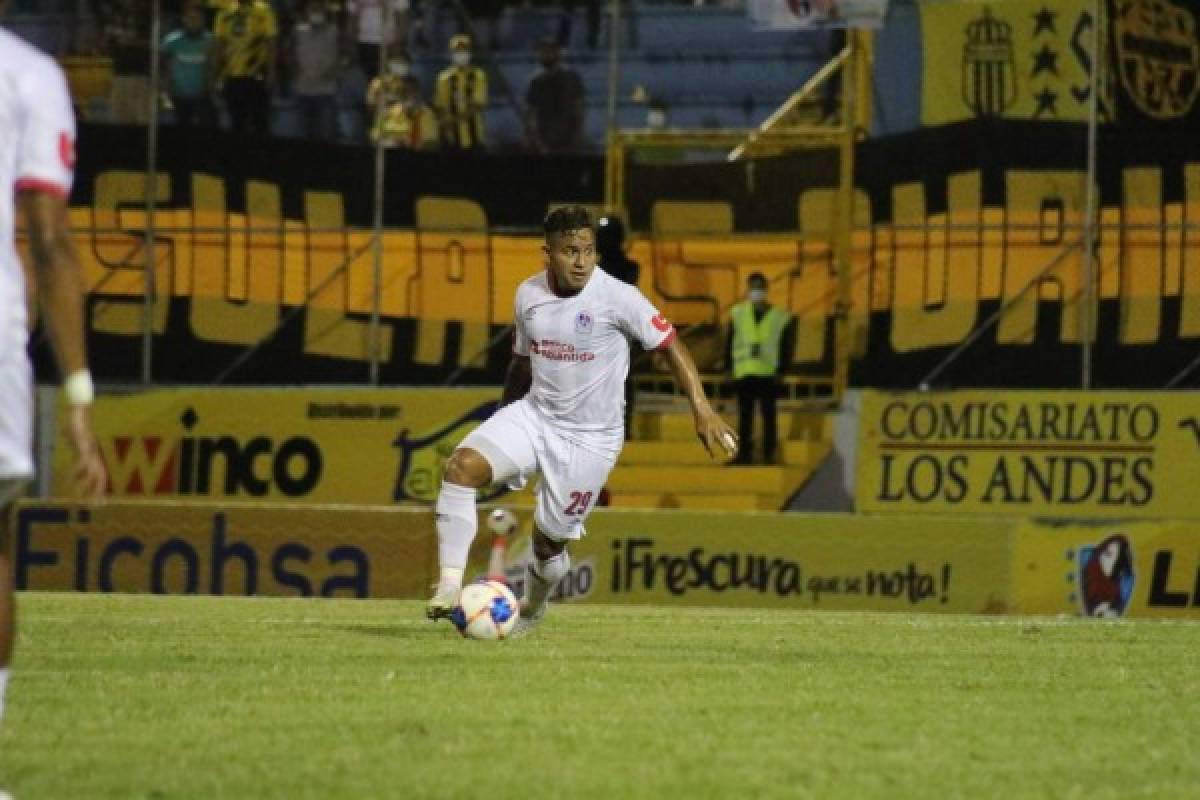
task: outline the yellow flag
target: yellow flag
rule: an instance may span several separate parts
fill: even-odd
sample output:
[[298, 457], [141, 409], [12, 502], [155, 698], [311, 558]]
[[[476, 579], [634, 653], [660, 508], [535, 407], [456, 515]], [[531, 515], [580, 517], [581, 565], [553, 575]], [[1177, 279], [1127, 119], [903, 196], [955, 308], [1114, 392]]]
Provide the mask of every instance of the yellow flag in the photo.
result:
[[[923, 0], [920, 7], [924, 56], [922, 102], [922, 124], [938, 125], [979, 117], [995, 117], [1057, 121], [1082, 121], [1087, 119], [1092, 65], [1097, 63], [1091, 52], [1094, 20], [1090, 0], [1003, 0], [999, 2], [978, 2], [974, 0]], [[1107, 106], [1101, 96], [1102, 110]]]

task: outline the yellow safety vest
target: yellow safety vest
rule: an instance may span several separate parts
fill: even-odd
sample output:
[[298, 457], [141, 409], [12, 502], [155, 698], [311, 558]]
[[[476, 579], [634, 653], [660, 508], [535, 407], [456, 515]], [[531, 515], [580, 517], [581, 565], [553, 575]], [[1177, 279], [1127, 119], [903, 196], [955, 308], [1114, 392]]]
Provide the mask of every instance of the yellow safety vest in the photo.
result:
[[770, 307], [760, 320], [756, 320], [753, 304], [747, 300], [732, 306], [731, 313], [733, 332], [732, 357], [734, 378], [738, 379], [748, 376], [774, 376], [778, 373], [780, 348], [783, 332], [789, 319], [788, 315], [777, 307]]

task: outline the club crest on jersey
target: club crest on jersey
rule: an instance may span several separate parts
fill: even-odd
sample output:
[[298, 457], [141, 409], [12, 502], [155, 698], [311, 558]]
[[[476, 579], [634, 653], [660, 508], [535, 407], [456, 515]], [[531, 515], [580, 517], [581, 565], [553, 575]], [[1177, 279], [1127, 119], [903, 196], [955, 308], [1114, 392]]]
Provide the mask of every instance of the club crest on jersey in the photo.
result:
[[591, 334], [593, 329], [594, 319], [590, 312], [582, 310], [577, 313], [575, 320], [575, 332], [581, 334]]

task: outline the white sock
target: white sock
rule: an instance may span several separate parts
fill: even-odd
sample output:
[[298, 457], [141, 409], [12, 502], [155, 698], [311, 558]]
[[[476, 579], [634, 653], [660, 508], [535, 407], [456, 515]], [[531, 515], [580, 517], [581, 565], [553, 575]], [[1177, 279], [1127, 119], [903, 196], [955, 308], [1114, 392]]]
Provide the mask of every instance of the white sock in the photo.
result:
[[8, 668], [0, 668], [0, 720], [2, 720], [4, 715], [5, 697], [9, 674]]
[[569, 553], [565, 550], [549, 559], [542, 561], [537, 561], [530, 567], [531, 579], [529, 583], [527, 614], [530, 618], [538, 618], [544, 611], [548, 598], [557, 584], [568, 573], [570, 566], [570, 560]]
[[436, 503], [436, 525], [439, 542], [439, 560], [441, 569], [438, 592], [456, 591], [461, 588], [463, 573], [467, 563], [469, 550], [477, 531], [476, 496], [475, 489], [443, 481]]

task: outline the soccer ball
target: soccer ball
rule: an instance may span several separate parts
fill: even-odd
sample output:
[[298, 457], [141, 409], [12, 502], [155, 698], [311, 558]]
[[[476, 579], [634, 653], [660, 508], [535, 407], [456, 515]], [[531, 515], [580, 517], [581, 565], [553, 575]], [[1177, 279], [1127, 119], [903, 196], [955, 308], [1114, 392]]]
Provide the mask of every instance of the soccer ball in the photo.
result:
[[490, 513], [487, 518], [487, 527], [494, 534], [507, 536], [514, 532], [518, 524], [518, 520], [515, 514], [510, 510], [503, 508], [497, 508]]
[[450, 618], [457, 630], [466, 638], [492, 640], [504, 639], [515, 626], [520, 614], [518, 601], [510, 589], [500, 581], [485, 580], [470, 584], [463, 588]]

